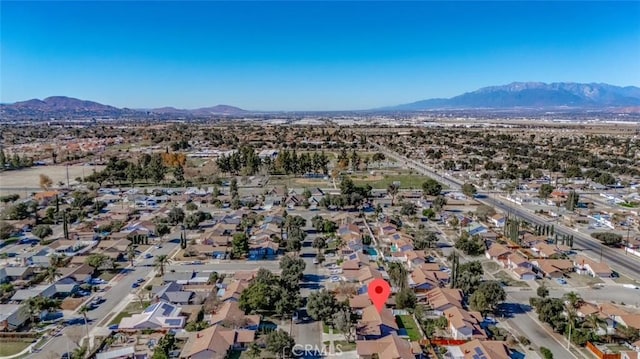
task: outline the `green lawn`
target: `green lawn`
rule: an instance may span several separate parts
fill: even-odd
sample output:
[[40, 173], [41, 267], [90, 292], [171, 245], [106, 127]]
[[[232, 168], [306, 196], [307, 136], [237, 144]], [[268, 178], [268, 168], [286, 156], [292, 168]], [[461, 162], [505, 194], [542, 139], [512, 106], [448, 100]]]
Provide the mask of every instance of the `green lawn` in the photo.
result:
[[126, 311], [123, 311], [119, 313], [115, 316], [109, 324], [110, 325], [119, 324], [121, 320], [125, 317], [129, 317], [131, 315], [130, 313]]
[[417, 341], [422, 339], [420, 332], [417, 325], [415, 321], [411, 315], [400, 315], [396, 317], [396, 322], [400, 328], [405, 328], [409, 337], [411, 341]]
[[20, 352], [29, 346], [31, 342], [29, 341], [2, 341], [0, 344], [0, 357], [8, 356], [13, 355]]
[[[334, 345], [335, 347], [336, 353], [343, 352], [352, 351], [356, 350], [356, 343], [354, 342], [340, 341], [334, 341]], [[322, 343], [328, 347], [326, 348], [328, 348], [330, 344], [329, 340]]]
[[[323, 322], [323, 332], [327, 334], [329, 333], [330, 326]], [[333, 333], [336, 334], [342, 333], [342, 332], [335, 328], [333, 328]]]
[[108, 282], [115, 277], [118, 273], [118, 271], [102, 271], [99, 276], [99, 278], [103, 280]]

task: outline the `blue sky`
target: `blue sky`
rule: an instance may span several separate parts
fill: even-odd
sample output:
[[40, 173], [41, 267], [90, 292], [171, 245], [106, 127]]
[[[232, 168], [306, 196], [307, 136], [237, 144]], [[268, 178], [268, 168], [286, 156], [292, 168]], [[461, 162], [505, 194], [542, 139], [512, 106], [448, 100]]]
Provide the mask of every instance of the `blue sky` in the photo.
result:
[[79, 2], [14, 2], [0, 1], [0, 102], [11, 102], [54, 95], [62, 95], [92, 100], [120, 107], [145, 108], [168, 106], [191, 108], [226, 104], [254, 110], [336, 110], [372, 108], [410, 102], [435, 97], [450, 97], [485, 86], [505, 84], [515, 81], [543, 81], [604, 82], [616, 85], [640, 85], [640, 2], [552, 2], [344, 2], [203, 2]]

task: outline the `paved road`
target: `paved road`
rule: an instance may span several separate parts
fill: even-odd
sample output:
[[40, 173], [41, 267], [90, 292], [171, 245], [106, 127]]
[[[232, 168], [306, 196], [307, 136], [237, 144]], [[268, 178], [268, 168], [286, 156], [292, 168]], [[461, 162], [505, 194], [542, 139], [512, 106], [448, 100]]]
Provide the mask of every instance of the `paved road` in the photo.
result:
[[[318, 270], [319, 266], [313, 263], [313, 260], [316, 256], [316, 250], [311, 246], [316, 234], [309, 234], [304, 242], [300, 254], [306, 265], [303, 280], [301, 284], [301, 294], [303, 298], [307, 298], [312, 292], [320, 290], [323, 285], [324, 277], [320, 275]], [[293, 325], [292, 334], [295, 340], [296, 344], [302, 345], [307, 348], [320, 350], [322, 347], [321, 337], [322, 339], [322, 328], [319, 321], [313, 321], [310, 317]], [[311, 350], [304, 356], [308, 358], [320, 357], [319, 352], [317, 356], [311, 353], [315, 350]], [[307, 318], [306, 309], [301, 311], [300, 315], [300, 319]], [[310, 221], [308, 221], [307, 225], [310, 225]], [[310, 226], [305, 229], [311, 229]]]
[[[131, 285], [139, 278], [150, 278], [154, 266], [141, 266], [137, 265], [136, 267], [123, 269], [123, 275], [119, 275], [111, 282], [112, 286], [108, 291], [97, 294], [104, 298], [105, 302], [95, 309], [88, 313], [89, 324], [88, 325], [89, 332], [95, 327], [113, 311], [132, 290]], [[65, 330], [59, 335], [45, 345], [39, 352], [31, 355], [30, 358], [39, 359], [46, 359], [59, 358], [62, 353], [75, 349], [76, 345], [65, 336]], [[162, 248], [158, 249], [154, 247], [150, 248], [149, 252], [155, 256], [163, 254], [168, 254], [178, 247], [179, 243], [169, 243], [163, 243]], [[79, 313], [73, 316], [73, 318], [82, 317]], [[81, 328], [85, 325], [80, 324]], [[82, 334], [86, 334], [84, 330]]]
[[[640, 279], [640, 262], [637, 257], [630, 255], [626, 255], [620, 250], [611, 248], [604, 246], [598, 241], [585, 234], [576, 231], [559, 223], [554, 223], [556, 233], [560, 235], [574, 235], [574, 248], [584, 250], [585, 254], [593, 258], [599, 260], [602, 256], [602, 261], [606, 262], [612, 269], [636, 279]], [[460, 190], [462, 183], [457, 180], [442, 176], [437, 173], [423, 164], [399, 155], [380, 145], [376, 145], [385, 155], [439, 181], [454, 190]], [[489, 196], [476, 199], [480, 202], [499, 209], [505, 212], [514, 214], [530, 222], [538, 224], [550, 224], [549, 220], [526, 210], [514, 203], [493, 198]], [[479, 197], [482, 197], [482, 193], [479, 193]]]

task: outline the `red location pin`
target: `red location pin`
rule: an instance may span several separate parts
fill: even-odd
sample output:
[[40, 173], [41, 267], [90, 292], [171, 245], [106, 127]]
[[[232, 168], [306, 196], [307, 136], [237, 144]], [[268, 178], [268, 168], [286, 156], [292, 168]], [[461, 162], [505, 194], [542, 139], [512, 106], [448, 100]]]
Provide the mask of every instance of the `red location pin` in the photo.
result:
[[368, 293], [371, 300], [374, 304], [379, 313], [385, 306], [385, 304], [390, 294], [391, 290], [390, 286], [386, 280], [378, 278], [369, 283], [368, 288]]

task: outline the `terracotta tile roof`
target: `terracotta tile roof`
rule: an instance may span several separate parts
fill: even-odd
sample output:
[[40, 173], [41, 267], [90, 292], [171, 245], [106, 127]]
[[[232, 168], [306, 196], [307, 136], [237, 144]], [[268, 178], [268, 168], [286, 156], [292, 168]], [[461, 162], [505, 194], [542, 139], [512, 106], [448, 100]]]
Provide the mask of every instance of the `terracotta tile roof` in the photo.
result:
[[511, 352], [504, 341], [491, 341], [475, 339], [460, 346], [460, 349], [464, 356], [464, 359], [474, 359], [478, 358], [480, 353], [484, 354], [484, 357], [488, 359], [507, 359], [511, 358], [510, 354]]
[[397, 330], [399, 329], [394, 316], [391, 310], [387, 308], [382, 308], [384, 309], [379, 313], [375, 306], [371, 305], [363, 309], [362, 313], [362, 317], [359, 323], [358, 332], [362, 335], [381, 335], [380, 325], [384, 325], [393, 329]]
[[206, 355], [207, 358], [216, 359], [221, 359], [226, 357], [230, 348], [236, 343], [250, 343], [254, 341], [255, 337], [255, 332], [246, 330], [238, 330], [228, 329], [218, 325], [215, 325], [206, 329], [191, 334], [181, 354], [181, 357], [189, 358], [196, 355]]
[[409, 342], [400, 338], [396, 333], [392, 333], [392, 334], [376, 340], [360, 341], [356, 341], [357, 354], [361, 357], [377, 354], [379, 359], [414, 359], [415, 355]]
[[433, 309], [437, 309], [446, 307], [450, 305], [462, 308], [463, 296], [462, 291], [458, 289], [440, 288], [435, 288], [427, 292], [426, 297], [428, 302]]

